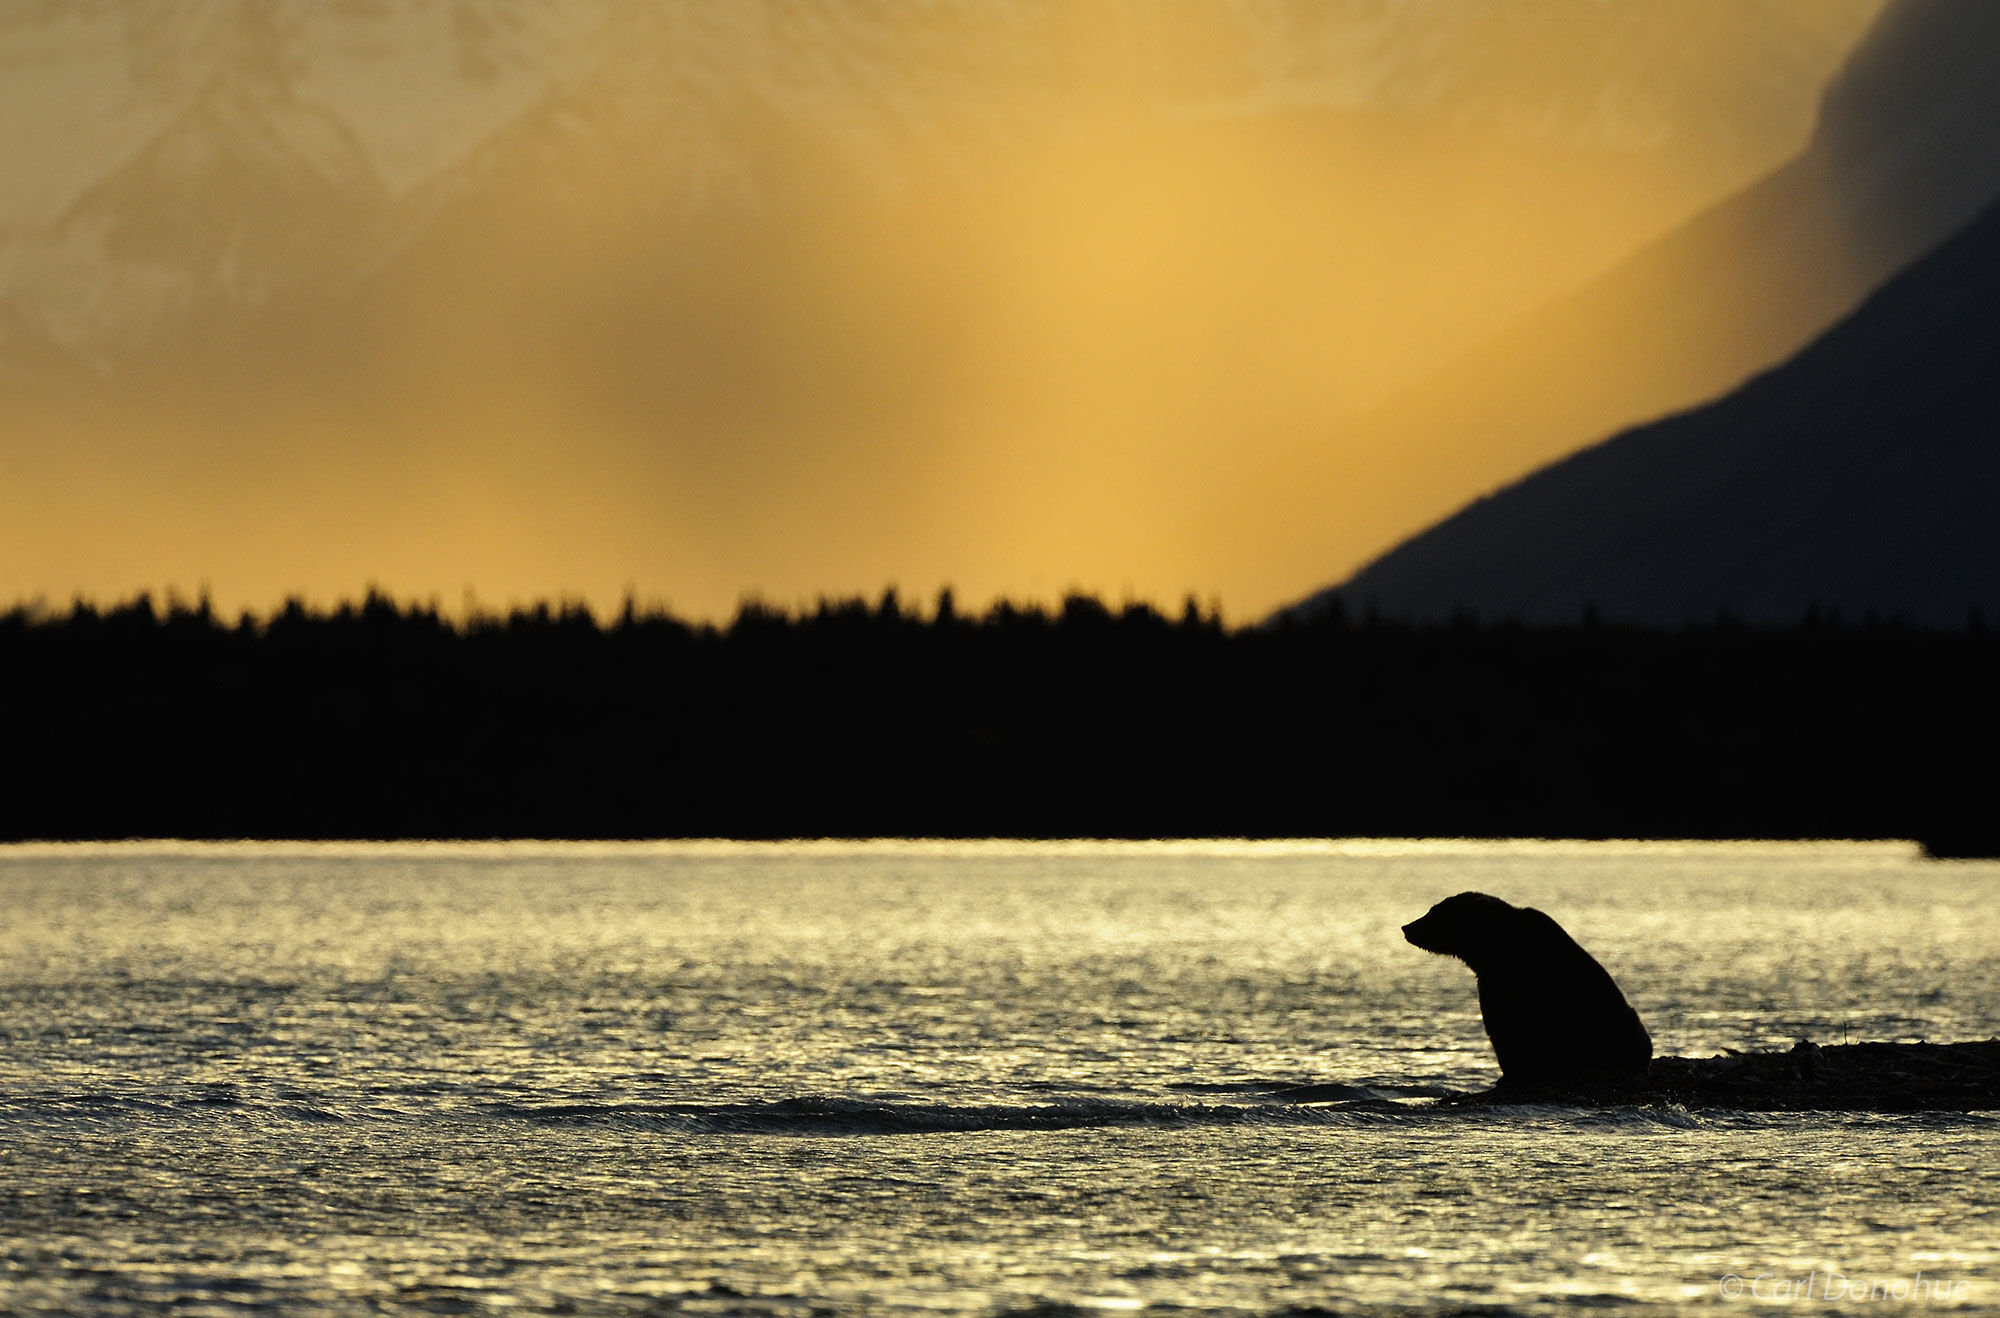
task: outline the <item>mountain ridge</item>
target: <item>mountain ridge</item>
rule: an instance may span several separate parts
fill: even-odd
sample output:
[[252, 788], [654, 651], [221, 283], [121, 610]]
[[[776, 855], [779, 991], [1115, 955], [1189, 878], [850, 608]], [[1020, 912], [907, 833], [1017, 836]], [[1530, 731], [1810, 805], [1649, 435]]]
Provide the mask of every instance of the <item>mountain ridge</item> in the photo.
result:
[[2000, 204], [1994, 204], [1937, 250], [1918, 261], [1795, 357], [1712, 403], [1613, 436], [1476, 503], [1386, 555], [1322, 600], [1390, 617], [1439, 619], [1458, 613], [1535, 623], [1574, 622], [1587, 614], [1608, 621], [1678, 626], [1726, 616], [1760, 625], [1866, 618], [1950, 629], [2000, 612], [2000, 393], [1991, 372], [2000, 355]]
[[[1346, 447], [1391, 451], [1394, 470], [1457, 492], [1439, 506], [1439, 519], [1635, 422], [1694, 408], [1789, 358], [1898, 271], [1955, 232], [2000, 192], [2000, 8], [1938, 0], [1895, 0], [1826, 91], [1822, 123], [1803, 153], [1429, 379], [1398, 403], [1352, 422], [1349, 434], [1318, 443], [1295, 458], [1283, 488], [1323, 489], [1341, 479]], [[1392, 547], [1352, 567], [1344, 579], [1353, 582], [1410, 536], [1384, 525], [1377, 541]], [[1264, 547], [1270, 557], [1301, 560], [1315, 556], [1313, 543], [1292, 539]], [[1482, 413], [1466, 415], [1466, 399], [1489, 403]], [[1288, 607], [1311, 608], [1323, 589]], [[1490, 437], [1485, 445], [1465, 444], [1467, 433]]]

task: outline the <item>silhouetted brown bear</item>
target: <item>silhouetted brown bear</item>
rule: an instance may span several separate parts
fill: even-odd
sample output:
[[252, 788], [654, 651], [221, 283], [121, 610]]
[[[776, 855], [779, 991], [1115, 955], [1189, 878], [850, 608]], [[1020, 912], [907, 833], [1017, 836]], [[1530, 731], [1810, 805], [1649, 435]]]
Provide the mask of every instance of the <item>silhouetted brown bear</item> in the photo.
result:
[[1616, 1076], [1645, 1076], [1653, 1053], [1651, 1037], [1609, 974], [1548, 915], [1475, 891], [1448, 898], [1402, 929], [1407, 941], [1421, 949], [1462, 959], [1476, 974], [1484, 1026], [1501, 1068], [1504, 1086], [1557, 1086]]

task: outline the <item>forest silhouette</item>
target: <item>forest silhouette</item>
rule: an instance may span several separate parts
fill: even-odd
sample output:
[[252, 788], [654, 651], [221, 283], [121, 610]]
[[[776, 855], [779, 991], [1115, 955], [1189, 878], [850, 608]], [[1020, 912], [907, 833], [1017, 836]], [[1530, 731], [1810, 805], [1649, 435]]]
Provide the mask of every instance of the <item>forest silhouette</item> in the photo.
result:
[[1052, 608], [1001, 602], [979, 615], [958, 610], [949, 592], [921, 610], [890, 593], [791, 611], [747, 601], [726, 625], [698, 624], [631, 603], [607, 622], [575, 603], [450, 616], [380, 595], [322, 610], [294, 601], [267, 617], [223, 618], [206, 601], [16, 608], [0, 616], [0, 670], [11, 698], [9, 753], [0, 769], [0, 835], [7, 839], [210, 838], [603, 838], [891, 836], [1525, 836], [1667, 838], [1919, 838], [1939, 854], [1992, 853], [1993, 750], [2000, 727], [2000, 639], [1975, 616], [1962, 631], [1929, 631], [1818, 614], [1784, 630], [1715, 623], [1672, 631], [1603, 625], [1402, 624], [1341, 614], [1234, 629], [1190, 600], [1178, 616], [1074, 594]]

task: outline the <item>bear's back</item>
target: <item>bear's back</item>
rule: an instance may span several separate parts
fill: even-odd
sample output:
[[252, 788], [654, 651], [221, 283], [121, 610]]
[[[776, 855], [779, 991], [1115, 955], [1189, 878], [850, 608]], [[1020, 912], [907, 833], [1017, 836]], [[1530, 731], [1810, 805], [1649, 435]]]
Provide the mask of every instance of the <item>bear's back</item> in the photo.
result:
[[1578, 1081], [1602, 1073], [1645, 1075], [1652, 1055], [1651, 1037], [1607, 971], [1554, 920], [1539, 910], [1517, 907], [1520, 917], [1500, 953], [1484, 959], [1477, 974], [1482, 1016], [1506, 1083], [1546, 1084]]

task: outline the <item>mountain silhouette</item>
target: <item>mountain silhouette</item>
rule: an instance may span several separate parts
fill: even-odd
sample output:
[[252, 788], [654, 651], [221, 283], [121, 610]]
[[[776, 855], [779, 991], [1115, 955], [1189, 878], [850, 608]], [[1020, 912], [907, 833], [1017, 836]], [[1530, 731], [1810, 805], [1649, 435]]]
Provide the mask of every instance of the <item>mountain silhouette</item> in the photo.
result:
[[1349, 605], [1395, 617], [1436, 618], [1463, 611], [1487, 619], [1574, 623], [1588, 610], [1605, 619], [1672, 626], [1730, 616], [1752, 623], [1794, 624], [1811, 613], [1949, 627], [1965, 626], [1975, 610], [2000, 618], [2000, 362], [2000, 206], [1991, 206], [1963, 232], [1895, 279], [1796, 358], [1708, 406], [1621, 434], [1473, 505], [1371, 565], [1335, 592]]
[[[1355, 479], [1352, 454], [1368, 455], [1367, 481], [1435, 490], [1441, 516], [1615, 431], [1710, 401], [1791, 356], [1904, 267], [1959, 230], [2000, 193], [2000, 7], [1939, 0], [1897, 0], [1885, 10], [1824, 95], [1815, 138], [1799, 157], [1458, 362], [1397, 403], [1317, 439], [1283, 480], [1259, 485], [1265, 499], [1309, 498]], [[1502, 603], [1449, 579], [1404, 575], [1436, 552], [1428, 536], [1425, 549], [1396, 549], [1352, 578], [1346, 594], [1419, 615]], [[1355, 540], [1400, 538], [1384, 509], [1381, 524], [1324, 526], [1320, 542], [1270, 536], [1255, 551], [1276, 560], [1324, 562]], [[1583, 601], [1570, 600], [1563, 612], [1573, 618]]]

